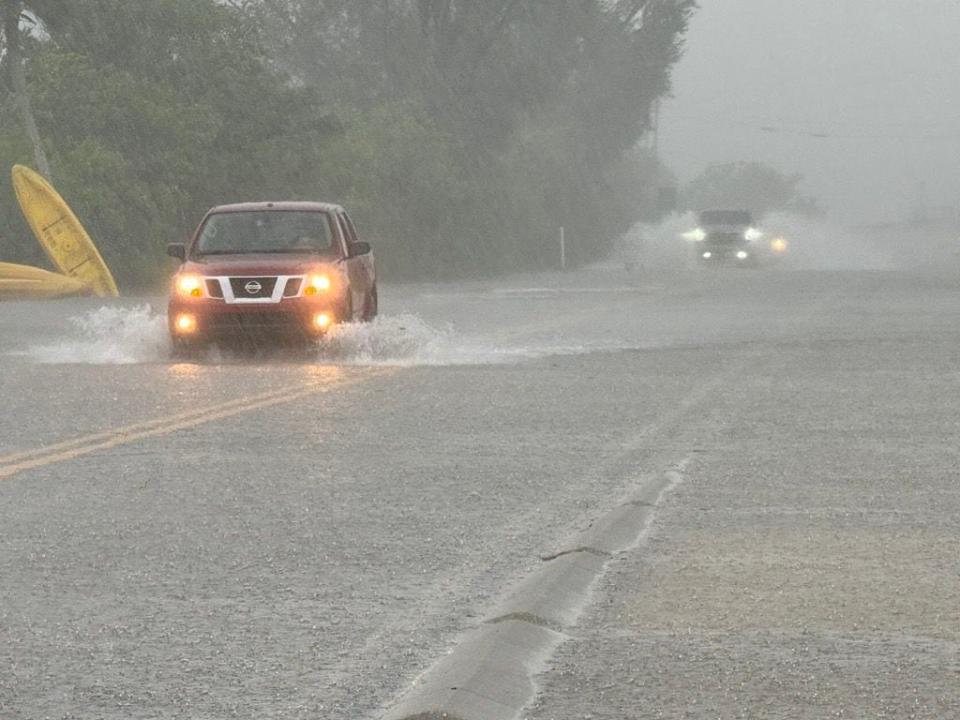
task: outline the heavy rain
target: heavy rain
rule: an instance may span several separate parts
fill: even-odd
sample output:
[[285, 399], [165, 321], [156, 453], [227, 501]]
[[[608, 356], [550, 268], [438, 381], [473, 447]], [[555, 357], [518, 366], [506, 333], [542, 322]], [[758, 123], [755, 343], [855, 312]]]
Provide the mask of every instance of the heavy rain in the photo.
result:
[[0, 720], [183, 718], [431, 720], [579, 720], [585, 718], [960, 718], [960, 371], [960, 85], [960, 4], [953, 0], [393, 0], [0, 0]]

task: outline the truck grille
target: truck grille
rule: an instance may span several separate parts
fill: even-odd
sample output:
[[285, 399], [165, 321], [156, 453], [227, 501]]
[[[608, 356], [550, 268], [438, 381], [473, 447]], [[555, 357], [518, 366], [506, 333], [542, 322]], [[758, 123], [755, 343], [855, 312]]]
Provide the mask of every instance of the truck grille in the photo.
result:
[[745, 236], [741, 233], [711, 233], [708, 238], [709, 241], [728, 244], [742, 242]]
[[272, 297], [277, 281], [277, 277], [231, 277], [229, 280], [234, 297], [238, 299], [264, 299]]
[[255, 313], [234, 313], [216, 314], [208, 321], [210, 330], [221, 332], [239, 332], [266, 329], [275, 329], [279, 330], [301, 328], [299, 317], [288, 312], [257, 312]]
[[285, 312], [258, 312], [254, 313], [238, 313], [216, 314], [207, 320], [205, 332], [214, 340], [229, 343], [240, 343], [245, 346], [253, 347], [262, 345], [273, 346], [278, 342], [307, 340], [310, 336], [305, 323], [299, 316]]

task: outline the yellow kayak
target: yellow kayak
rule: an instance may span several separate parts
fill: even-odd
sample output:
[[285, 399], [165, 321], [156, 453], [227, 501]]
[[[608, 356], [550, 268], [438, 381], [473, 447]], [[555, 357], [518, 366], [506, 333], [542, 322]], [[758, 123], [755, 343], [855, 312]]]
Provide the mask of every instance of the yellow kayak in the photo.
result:
[[52, 298], [89, 293], [89, 288], [77, 279], [29, 266], [0, 262], [0, 300], [9, 299], [21, 300]]
[[119, 293], [113, 277], [93, 242], [74, 213], [53, 187], [40, 175], [27, 167], [16, 165], [12, 171], [12, 181], [22, 211], [37, 239], [54, 265], [62, 274], [78, 281], [100, 297], [116, 297]]

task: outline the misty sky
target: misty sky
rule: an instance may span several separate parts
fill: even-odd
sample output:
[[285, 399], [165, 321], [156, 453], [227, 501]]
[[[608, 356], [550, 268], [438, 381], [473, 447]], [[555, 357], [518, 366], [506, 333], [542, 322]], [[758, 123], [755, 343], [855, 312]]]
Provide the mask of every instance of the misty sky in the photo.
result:
[[675, 98], [664, 104], [661, 126], [662, 156], [685, 182], [710, 163], [731, 160], [761, 160], [788, 172], [800, 171], [806, 178], [804, 191], [819, 198], [834, 218], [854, 221], [902, 219], [919, 205], [960, 207], [960, 0], [703, 0], [692, 25], [686, 55], [675, 71]]

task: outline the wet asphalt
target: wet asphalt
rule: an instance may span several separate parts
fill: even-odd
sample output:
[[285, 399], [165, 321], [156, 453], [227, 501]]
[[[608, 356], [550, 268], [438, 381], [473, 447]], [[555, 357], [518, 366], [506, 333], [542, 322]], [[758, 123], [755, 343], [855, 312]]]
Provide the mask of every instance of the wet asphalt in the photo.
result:
[[55, 718], [377, 718], [524, 578], [651, 475], [684, 463], [683, 480], [662, 499], [645, 542], [611, 560], [579, 622], [537, 680], [542, 695], [524, 715], [531, 718], [950, 717], [960, 715], [960, 371], [960, 277], [951, 273], [734, 271], [632, 276], [615, 269], [461, 284], [384, 287], [381, 318], [373, 327], [349, 329], [317, 355], [211, 356], [197, 363], [173, 362], [164, 343], [161, 300], [0, 304], [0, 717], [12, 720]]

